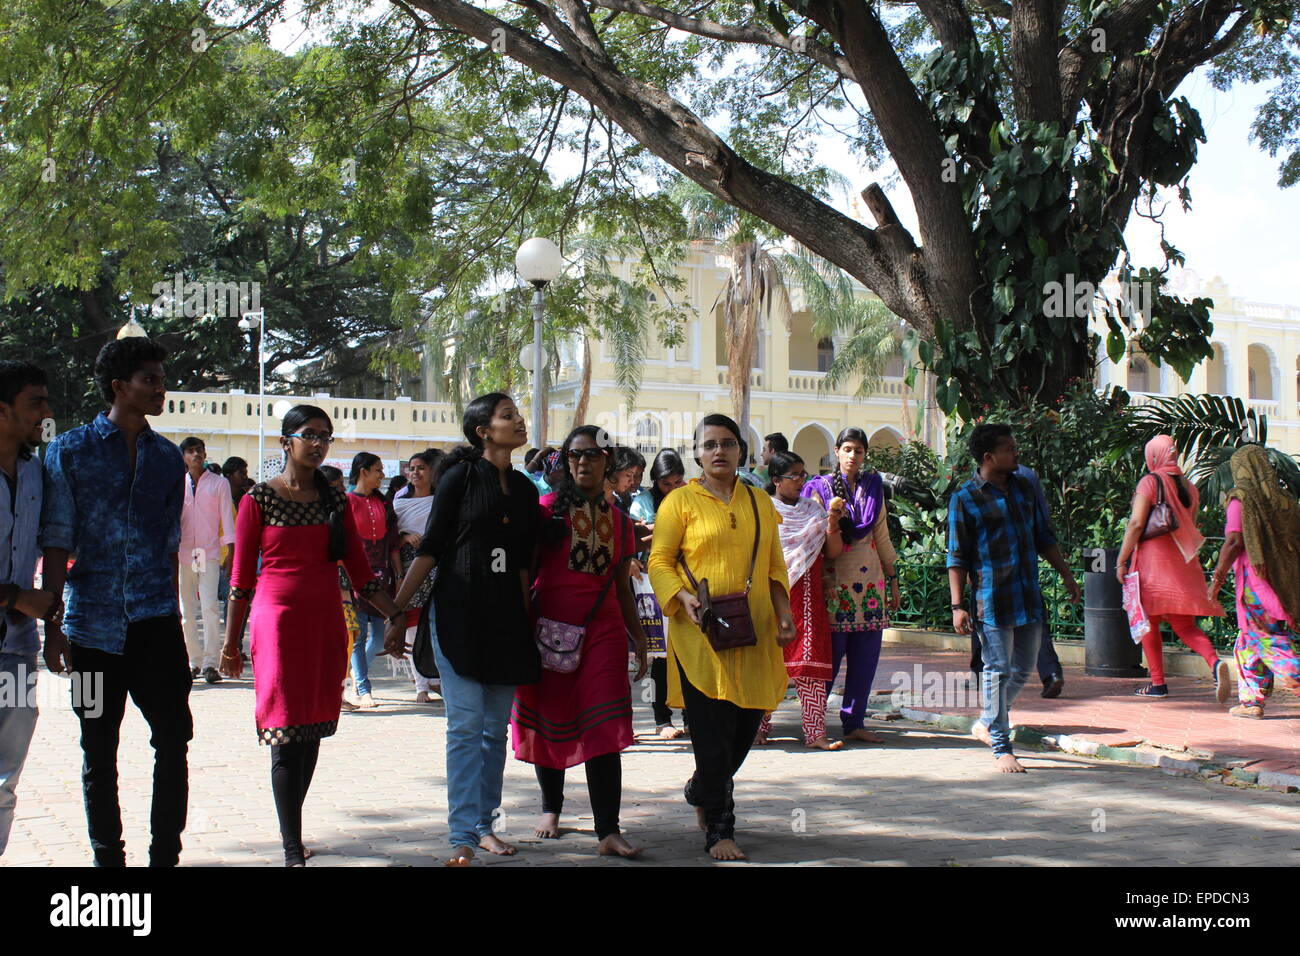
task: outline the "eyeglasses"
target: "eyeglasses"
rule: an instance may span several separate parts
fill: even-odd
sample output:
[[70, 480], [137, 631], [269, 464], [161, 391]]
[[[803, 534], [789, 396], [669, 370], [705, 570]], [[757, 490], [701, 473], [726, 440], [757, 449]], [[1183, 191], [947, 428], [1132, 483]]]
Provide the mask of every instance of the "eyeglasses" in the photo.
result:
[[773, 481], [789, 480], [797, 482], [805, 482], [810, 476], [806, 473], [800, 473], [802, 474], [782, 475], [773, 476]]
[[605, 455], [605, 450], [600, 448], [592, 448], [578, 449], [570, 448], [567, 453], [569, 461], [577, 462], [583, 459], [594, 462]]
[[709, 440], [701, 443], [699, 447], [703, 452], [713, 452], [719, 449], [726, 450], [731, 450], [739, 447], [739, 441], [733, 438], [721, 440]]
[[328, 446], [332, 444], [335, 440], [334, 436], [327, 434], [318, 434], [311, 432], [289, 434], [287, 438], [297, 438], [310, 444], [316, 444]]

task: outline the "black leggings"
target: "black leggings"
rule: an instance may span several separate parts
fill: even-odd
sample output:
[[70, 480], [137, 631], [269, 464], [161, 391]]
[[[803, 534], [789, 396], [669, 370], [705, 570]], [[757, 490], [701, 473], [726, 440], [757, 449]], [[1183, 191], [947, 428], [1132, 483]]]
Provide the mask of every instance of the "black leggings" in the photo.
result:
[[684, 702], [691, 717], [691, 738], [696, 770], [685, 789], [685, 798], [690, 805], [705, 810], [706, 850], [721, 839], [733, 839], [735, 827], [733, 779], [747, 756], [764, 715], [763, 710], [741, 708], [732, 702], [708, 697], [690, 683], [679, 663]]
[[305, 863], [302, 840], [302, 809], [318, 758], [320, 740], [315, 741], [279, 744], [271, 747], [271, 768], [272, 786], [284, 849], [286, 866]]
[[[671, 723], [673, 711], [666, 705], [668, 682], [667, 658], [655, 658], [651, 661], [649, 673], [655, 689], [652, 705], [653, 716], [657, 727]], [[685, 710], [682, 711], [683, 727], [688, 727], [689, 723]]]
[[[597, 838], [601, 839], [620, 832], [619, 819], [621, 800], [621, 755], [617, 751], [595, 757], [584, 763]], [[542, 793], [543, 812], [559, 814], [563, 811], [565, 770], [536, 765], [535, 770]]]

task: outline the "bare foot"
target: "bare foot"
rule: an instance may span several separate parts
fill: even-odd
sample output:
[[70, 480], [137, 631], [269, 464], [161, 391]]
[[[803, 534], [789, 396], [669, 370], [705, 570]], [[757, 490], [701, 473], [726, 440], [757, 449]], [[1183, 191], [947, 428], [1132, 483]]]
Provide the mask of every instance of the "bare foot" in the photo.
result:
[[843, 741], [832, 741], [823, 736], [814, 740], [806, 742], [806, 746], [811, 749], [817, 749], [827, 751], [835, 751], [843, 749]]
[[700, 830], [707, 830], [706, 813], [704, 808], [698, 807], [694, 809], [696, 813], [698, 826]]
[[708, 852], [711, 857], [718, 860], [748, 860], [747, 856], [732, 839], [722, 839], [713, 845]]
[[855, 739], [870, 743], [881, 743], [885, 742], [885, 738], [864, 728], [859, 728], [845, 735], [846, 739]]
[[315, 855], [313, 850], [309, 848], [304, 847], [304, 860], [310, 859]]
[[451, 867], [469, 867], [475, 855], [474, 848], [467, 846], [460, 846], [455, 848], [452, 856], [444, 862], [444, 866]]
[[617, 855], [625, 858], [634, 859], [640, 856], [643, 851], [642, 847], [634, 847], [626, 841], [621, 834], [611, 834], [599, 842], [598, 855]]
[[765, 746], [768, 742], [768, 734], [760, 730], [756, 735], [754, 741], [754, 746]]
[[656, 728], [656, 733], [659, 738], [665, 740], [674, 740], [685, 736], [685, 731], [670, 724], [664, 724]]
[[1023, 773], [1027, 771], [1012, 754], [1005, 754], [996, 758], [996, 764], [999, 770], [1004, 773]]
[[495, 855], [512, 856], [517, 853], [517, 849], [513, 846], [503, 841], [494, 834], [490, 834], [481, 837], [479, 846]]
[[535, 829], [535, 835], [541, 838], [548, 839], [557, 839], [559, 835], [558, 821], [559, 815], [555, 813], [543, 812]]
[[991, 737], [987, 728], [978, 718], [973, 724], [971, 730], [971, 735], [977, 740], [989, 746], [992, 746]]

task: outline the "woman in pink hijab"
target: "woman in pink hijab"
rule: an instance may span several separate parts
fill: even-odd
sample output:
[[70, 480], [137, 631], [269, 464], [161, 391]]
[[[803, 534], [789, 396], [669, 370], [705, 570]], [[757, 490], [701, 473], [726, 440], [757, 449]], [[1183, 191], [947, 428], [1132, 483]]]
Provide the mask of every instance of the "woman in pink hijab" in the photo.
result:
[[[1208, 597], [1205, 575], [1196, 557], [1204, 539], [1197, 529], [1196, 518], [1200, 495], [1195, 485], [1187, 481], [1177, 463], [1177, 451], [1171, 436], [1160, 434], [1146, 443], [1145, 457], [1148, 473], [1138, 483], [1116, 570], [1121, 583], [1128, 570], [1138, 571], [1140, 600], [1151, 626], [1143, 644], [1151, 682], [1135, 691], [1138, 696], [1160, 698], [1169, 696], [1164, 674], [1160, 622], [1167, 622], [1178, 637], [1205, 660], [1215, 678], [1217, 699], [1222, 703], [1230, 692], [1227, 666], [1196, 622], [1196, 617], [1224, 617], [1223, 607]], [[1177, 519], [1178, 529], [1141, 542], [1153, 509], [1161, 499], [1170, 505]]]

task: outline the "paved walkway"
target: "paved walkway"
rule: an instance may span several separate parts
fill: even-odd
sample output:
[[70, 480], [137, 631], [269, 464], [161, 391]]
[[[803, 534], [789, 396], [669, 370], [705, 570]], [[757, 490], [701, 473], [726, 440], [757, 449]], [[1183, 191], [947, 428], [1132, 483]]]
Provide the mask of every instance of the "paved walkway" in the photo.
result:
[[[1169, 677], [1170, 696], [1162, 700], [1133, 697], [1133, 692], [1144, 680], [1088, 677], [1082, 667], [1066, 667], [1064, 696], [1050, 701], [1040, 697], [1041, 685], [1036, 674], [1013, 706], [1013, 721], [1045, 732], [1070, 734], [1113, 746], [1128, 746], [1144, 741], [1173, 749], [1199, 751], [1223, 758], [1242, 757], [1251, 760], [1246, 769], [1300, 774], [1300, 698], [1276, 689], [1262, 721], [1233, 717], [1225, 711], [1236, 702], [1235, 690], [1226, 705], [1216, 702], [1212, 679]], [[875, 683], [875, 691], [921, 692], [916, 704], [931, 712], [978, 715], [978, 684], [965, 685], [963, 675], [969, 675], [969, 654], [886, 644]]]
[[[758, 864], [920, 865], [1075, 864], [1108, 865], [1300, 865], [1300, 796], [1236, 788], [1062, 754], [1028, 753], [1028, 775], [998, 775], [986, 749], [959, 735], [902, 721], [880, 726], [889, 742], [835, 753], [807, 752], [798, 742], [798, 705], [788, 700], [776, 714], [774, 743], [752, 752], [736, 787], [742, 842]], [[378, 683], [383, 711], [343, 715], [339, 735], [326, 741], [305, 813], [307, 842], [320, 854], [312, 865], [433, 865], [446, 852], [442, 717], [438, 709], [410, 703], [409, 683], [387, 677]], [[270, 789], [268, 749], [258, 746], [252, 726], [253, 692], [247, 680], [196, 685], [191, 699], [197, 734], [191, 748], [191, 810], [183, 860], [186, 865], [278, 865], [282, 862]], [[46, 703], [19, 791], [17, 817], [5, 865], [87, 865], [89, 858], [80, 790], [76, 719], [65, 704]], [[708, 865], [699, 834], [679, 793], [694, 764], [687, 742], [641, 741], [624, 755], [624, 827], [654, 865]], [[510, 759], [500, 828], [522, 848], [515, 859], [493, 858], [492, 865], [639, 865], [597, 857], [582, 772], [571, 772], [565, 834], [556, 842], [530, 836], [540, 797], [530, 768]], [[146, 727], [135, 708], [128, 707], [119, 759], [129, 862], [145, 863], [151, 754]], [[651, 732], [650, 710], [636, 690], [637, 732]], [[896, 668], [911, 661], [887, 648], [888, 663]], [[1072, 696], [1053, 707], [1089, 707]]]

